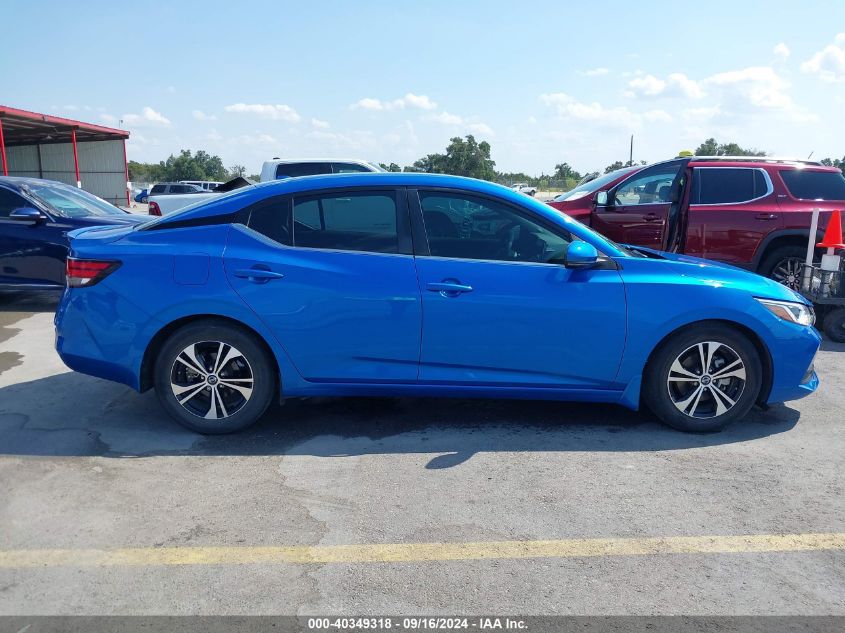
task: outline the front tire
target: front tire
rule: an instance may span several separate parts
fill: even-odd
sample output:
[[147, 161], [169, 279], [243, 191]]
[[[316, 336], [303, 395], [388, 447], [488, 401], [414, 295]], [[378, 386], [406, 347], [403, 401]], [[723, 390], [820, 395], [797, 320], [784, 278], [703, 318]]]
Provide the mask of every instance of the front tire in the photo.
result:
[[239, 431], [255, 423], [267, 408], [276, 392], [277, 381], [272, 359], [254, 335], [228, 323], [216, 320], [202, 320], [178, 329], [166, 341], [159, 352], [154, 369], [154, 384], [157, 395], [164, 409], [180, 424], [194, 431], [205, 434], [223, 434]]
[[762, 386], [762, 364], [757, 349], [747, 337], [727, 326], [713, 325], [700, 325], [690, 327], [676, 334], [657, 349], [646, 368], [646, 375], [643, 393], [644, 400], [661, 421], [674, 428], [688, 432], [714, 432], [745, 416], [757, 400]]

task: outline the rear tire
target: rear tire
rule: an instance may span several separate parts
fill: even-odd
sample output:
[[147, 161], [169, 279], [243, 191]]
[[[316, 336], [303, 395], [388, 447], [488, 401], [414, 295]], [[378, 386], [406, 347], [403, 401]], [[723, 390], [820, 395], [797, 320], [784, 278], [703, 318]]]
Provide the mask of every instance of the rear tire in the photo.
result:
[[203, 320], [186, 325], [170, 335], [158, 353], [154, 369], [154, 384], [157, 395], [164, 409], [180, 424], [194, 431], [205, 434], [223, 434], [239, 431], [255, 423], [266, 410], [276, 392], [277, 383], [273, 360], [253, 334], [225, 322], [217, 320]]
[[833, 341], [839, 343], [845, 343], [845, 308], [836, 308], [828, 313], [824, 319], [823, 330], [826, 335]]
[[774, 280], [794, 290], [799, 290], [801, 282], [800, 275], [800, 269], [806, 258], [806, 248], [799, 245], [786, 245], [776, 248], [764, 257], [758, 269], [758, 274]]
[[758, 398], [762, 383], [762, 366], [757, 349], [749, 339], [730, 327], [718, 325], [695, 325], [678, 332], [655, 351], [647, 366], [643, 391], [644, 400], [661, 421], [678, 430], [698, 433], [718, 431], [747, 414]]

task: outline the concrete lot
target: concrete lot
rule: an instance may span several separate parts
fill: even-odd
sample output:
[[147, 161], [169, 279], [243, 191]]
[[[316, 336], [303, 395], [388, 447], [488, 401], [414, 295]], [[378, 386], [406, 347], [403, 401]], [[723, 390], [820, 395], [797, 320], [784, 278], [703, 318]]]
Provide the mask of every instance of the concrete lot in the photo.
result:
[[[645, 413], [636, 414], [611, 406], [499, 401], [354, 399], [297, 401], [273, 407], [256, 427], [238, 436], [206, 438], [184, 431], [163, 414], [154, 396], [67, 371], [53, 351], [52, 295], [0, 294], [0, 614], [110, 614], [509, 613], [532, 614], [845, 614], [845, 346], [826, 342], [816, 362], [823, 386], [813, 397], [761, 412], [719, 435], [695, 436], [667, 430]], [[644, 538], [802, 534], [833, 533], [833, 546], [796, 551], [771, 536], [711, 554], [706, 539], [692, 538], [691, 553], [637, 551]], [[550, 556], [519, 558], [498, 554], [497, 542], [532, 543], [553, 540]], [[421, 544], [432, 546], [396, 548], [394, 563], [357, 560], [388, 555], [386, 548], [355, 549], [346, 562], [333, 545]], [[295, 546], [320, 546], [327, 563], [289, 562], [306, 550]], [[483, 558], [458, 552], [454, 560], [438, 560], [452, 543], [486, 551]], [[611, 539], [592, 556], [574, 555], [595, 538]], [[293, 550], [253, 549], [264, 546], [294, 546]]]

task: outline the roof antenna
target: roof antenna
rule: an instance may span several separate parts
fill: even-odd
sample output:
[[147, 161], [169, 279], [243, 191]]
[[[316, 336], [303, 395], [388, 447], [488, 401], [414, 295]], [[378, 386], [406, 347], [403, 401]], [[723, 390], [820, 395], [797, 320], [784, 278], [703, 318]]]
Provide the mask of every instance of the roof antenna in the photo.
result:
[[814, 152], [814, 151], [815, 150], [811, 151], [806, 160], [810, 160], [810, 159], [812, 156]]

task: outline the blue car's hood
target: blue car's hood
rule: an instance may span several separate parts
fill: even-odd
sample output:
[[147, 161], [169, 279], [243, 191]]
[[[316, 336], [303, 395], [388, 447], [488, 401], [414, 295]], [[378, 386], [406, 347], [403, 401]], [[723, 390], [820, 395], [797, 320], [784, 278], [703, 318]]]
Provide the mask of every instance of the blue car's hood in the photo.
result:
[[757, 297], [788, 301], [797, 301], [810, 305], [809, 301], [796, 292], [775, 281], [734, 266], [691, 256], [660, 251], [637, 246], [630, 246], [638, 251], [652, 254], [661, 259], [671, 262], [675, 273], [683, 276], [696, 278], [704, 283], [742, 289]]

